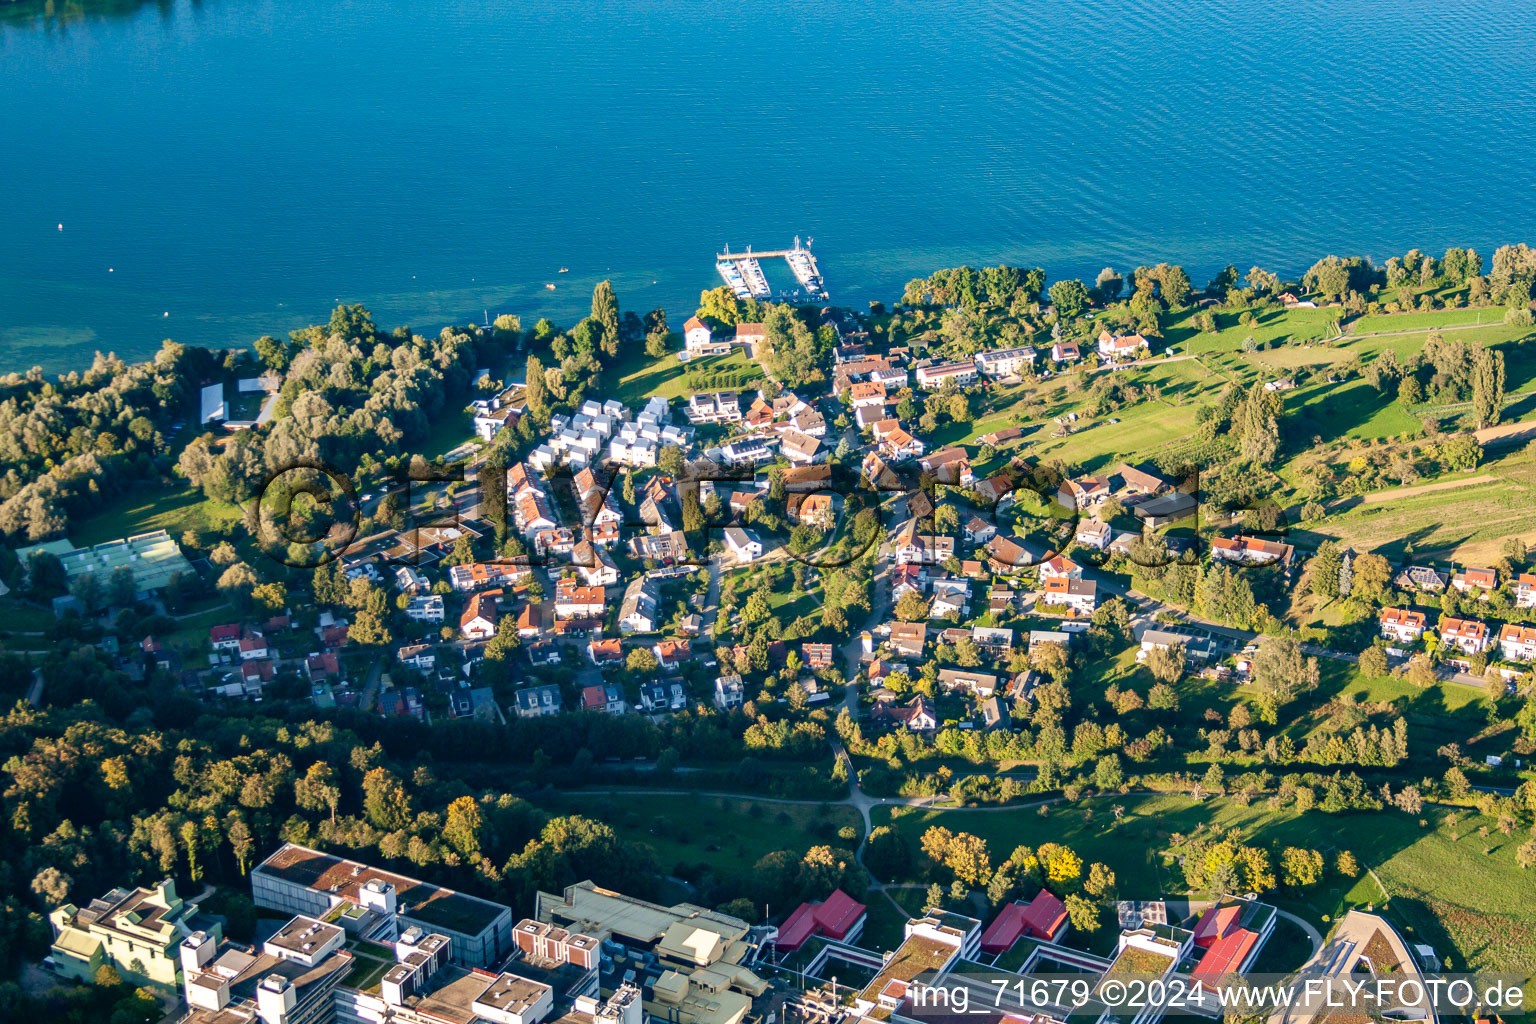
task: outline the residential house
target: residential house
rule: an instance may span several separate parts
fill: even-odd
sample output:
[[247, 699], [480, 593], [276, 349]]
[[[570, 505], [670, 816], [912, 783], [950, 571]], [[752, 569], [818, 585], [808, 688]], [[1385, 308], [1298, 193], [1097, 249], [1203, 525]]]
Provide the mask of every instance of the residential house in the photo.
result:
[[1148, 629], [1141, 634], [1140, 649], [1137, 654], [1137, 661], [1143, 661], [1152, 650], [1168, 650], [1174, 647], [1181, 647], [1188, 658], [1204, 661], [1209, 659], [1214, 653], [1208, 636], [1202, 637], [1170, 630]]
[[684, 330], [685, 353], [691, 358], [726, 354], [730, 350], [730, 341], [715, 341], [711, 327], [696, 315], [685, 321]]
[[499, 617], [498, 606], [499, 590], [477, 592], [471, 596], [460, 618], [460, 631], [463, 636], [472, 640], [487, 640], [495, 635]]
[[1160, 494], [1169, 487], [1168, 483], [1159, 476], [1142, 468], [1122, 463], [1113, 473], [1113, 477], [1119, 484], [1122, 492], [1134, 496], [1150, 496]]
[[1039, 574], [1042, 585], [1053, 579], [1060, 579], [1079, 580], [1083, 578], [1083, 572], [1082, 567], [1064, 555], [1058, 555], [1040, 564]]
[[828, 428], [825, 417], [818, 411], [808, 406], [796, 412], [790, 419], [790, 425], [801, 433], [814, 438], [822, 438], [827, 434]]
[[1450, 575], [1428, 566], [1408, 566], [1403, 569], [1394, 580], [1394, 584], [1401, 589], [1425, 592], [1441, 592], [1449, 583]]
[[1522, 573], [1517, 576], [1513, 586], [1513, 590], [1516, 607], [1526, 608], [1536, 606], [1536, 574]]
[[1084, 616], [1091, 615], [1097, 605], [1096, 582], [1062, 577], [1052, 577], [1043, 584], [1041, 601], [1046, 605], [1053, 607], [1066, 607], [1073, 615]]
[[213, 650], [235, 652], [239, 650], [243, 627], [238, 624], [224, 624], [211, 627], [209, 631], [210, 644]]
[[735, 328], [734, 344], [744, 347], [749, 358], [757, 358], [760, 351], [760, 347], [766, 340], [766, 324], [760, 323], [738, 323]]
[[1080, 348], [1077, 342], [1058, 342], [1052, 345], [1051, 358], [1056, 363], [1078, 362], [1081, 358]]
[[1057, 500], [1064, 508], [1081, 512], [1096, 507], [1108, 498], [1111, 492], [1110, 481], [1107, 477], [1087, 476], [1075, 480], [1069, 479], [1062, 482], [1057, 489]]
[[722, 710], [729, 710], [741, 707], [744, 702], [744, 684], [742, 678], [739, 674], [730, 674], [717, 677], [714, 684], [714, 705]]
[[514, 697], [514, 710], [519, 718], [532, 718], [559, 714], [563, 709], [562, 698], [559, 686], [555, 684], [544, 684], [517, 690]]
[[1008, 427], [1000, 430], [987, 433], [977, 438], [978, 444], [997, 447], [1019, 439], [1023, 437], [1023, 430], [1018, 427]]
[[403, 593], [412, 594], [429, 589], [430, 584], [426, 576], [414, 567], [403, 565], [397, 567], [395, 575], [397, 588]]
[[779, 472], [786, 491], [791, 493], [808, 492], [828, 489], [831, 485], [831, 467], [823, 464], [783, 468]]
[[1106, 361], [1111, 363], [1135, 358], [1149, 350], [1147, 339], [1140, 334], [1118, 335], [1103, 329], [1097, 340], [1097, 349], [1100, 356]]
[[934, 581], [932, 587], [933, 595], [929, 610], [929, 617], [939, 619], [951, 614], [962, 618], [967, 610], [969, 598], [969, 582], [963, 579], [946, 578]]
[[516, 624], [518, 636], [524, 639], [531, 639], [536, 638], [544, 632], [543, 619], [543, 603], [529, 600], [518, 614]]
[[642, 576], [632, 581], [626, 589], [619, 613], [619, 626], [622, 633], [639, 633], [655, 631], [658, 625], [660, 592], [656, 583], [648, 577]]
[[607, 682], [584, 687], [581, 696], [581, 710], [610, 714], [624, 714], [629, 709], [623, 691], [616, 683]]
[[1526, 662], [1536, 660], [1536, 629], [1530, 626], [1514, 624], [1506, 624], [1502, 626], [1498, 641], [1503, 656], [1506, 660]]
[[640, 705], [647, 713], [657, 713], [686, 710], [688, 701], [686, 687], [679, 681], [668, 682], [657, 680], [640, 684]]
[[1236, 536], [1232, 538], [1216, 538], [1210, 542], [1213, 556], [1228, 562], [1247, 565], [1290, 564], [1295, 551], [1291, 545], [1255, 537]]
[[306, 659], [304, 666], [305, 677], [312, 683], [316, 684], [333, 680], [339, 680], [341, 676], [339, 658], [334, 652], [323, 652], [309, 655]]
[[991, 539], [987, 544], [989, 569], [995, 574], [1005, 576], [1017, 574], [1035, 564], [1036, 555], [1030, 551], [1016, 539], [999, 535]]
[[919, 387], [929, 390], [937, 390], [952, 382], [958, 385], [974, 383], [979, 375], [975, 362], [954, 362], [924, 366], [919, 366], [916, 370], [916, 381]]
[[976, 515], [972, 515], [964, 526], [964, 533], [968, 542], [975, 544], [984, 544], [997, 535], [997, 528], [995, 524], [987, 521]]
[[728, 527], [723, 532], [726, 547], [737, 561], [743, 563], [762, 557], [764, 550], [761, 540], [753, 533], [738, 527]]
[[663, 640], [653, 645], [651, 649], [662, 671], [674, 672], [680, 669], [681, 665], [691, 657], [692, 653], [691, 641], [685, 639], [679, 640]]
[[264, 659], [269, 656], [269, 648], [265, 637], [258, 633], [247, 629], [240, 639], [239, 646], [239, 656], [242, 661]]
[[786, 502], [786, 511], [791, 522], [815, 526], [824, 530], [830, 530], [835, 524], [835, 499], [833, 494], [817, 492], [806, 494], [788, 494]]
[[872, 722], [898, 725], [914, 732], [926, 733], [934, 731], [938, 724], [934, 705], [926, 696], [918, 695], [905, 704], [887, 703], [878, 703], [871, 709], [870, 718]]
[[919, 465], [923, 471], [928, 473], [940, 483], [970, 487], [976, 482], [965, 448], [956, 446], [939, 450], [921, 458]]
[[602, 620], [606, 609], [606, 592], [603, 586], [582, 586], [572, 579], [562, 579], [556, 583], [554, 613], [557, 620]]
[[973, 357], [973, 362], [980, 373], [988, 377], [1004, 377], [1017, 376], [1028, 369], [1032, 369], [1036, 358], [1035, 349], [1027, 347], [1019, 347], [979, 353]]
[[1080, 520], [1075, 536], [1075, 540], [1080, 546], [1093, 550], [1104, 551], [1109, 547], [1112, 537], [1112, 531], [1109, 524], [1095, 520], [1085, 520]]
[[898, 462], [922, 456], [926, 451], [926, 444], [903, 428], [897, 419], [885, 419], [874, 424], [872, 430], [877, 442], [877, 450], [881, 456]]
[[903, 659], [921, 659], [926, 642], [927, 628], [926, 623], [892, 623], [889, 630], [888, 645]]
[[451, 566], [449, 570], [449, 581], [454, 590], [462, 593], [489, 587], [503, 587], [513, 585], [531, 572], [526, 564], [493, 562], [489, 563], [473, 563]]
[[819, 439], [792, 429], [788, 429], [781, 432], [780, 453], [793, 464], [806, 465], [821, 461], [826, 454]]
[[397, 659], [402, 664], [421, 671], [431, 671], [436, 665], [436, 651], [434, 646], [424, 643], [402, 645], [397, 652]]
[[578, 575], [590, 587], [616, 586], [619, 581], [619, 572], [616, 564], [606, 551], [588, 541], [582, 541], [577, 544], [572, 552], [571, 558]]
[[894, 544], [894, 560], [898, 566], [913, 563], [925, 565], [934, 565], [942, 563], [955, 554], [955, 542], [953, 538], [941, 535], [921, 534], [917, 532], [918, 518], [914, 516], [906, 522], [898, 532]]
[[804, 661], [807, 667], [813, 669], [819, 669], [831, 667], [834, 661], [834, 645], [827, 643], [804, 643], [801, 648]]
[[1454, 647], [1466, 655], [1471, 656], [1487, 650], [1490, 645], [1488, 626], [1480, 621], [1442, 616], [1439, 623], [1441, 641], [1448, 646]]
[[1424, 633], [1426, 626], [1426, 617], [1424, 612], [1394, 608], [1386, 608], [1380, 618], [1380, 628], [1382, 636], [1405, 645], [1411, 645], [1417, 642]]
[[1450, 585], [1460, 593], [1473, 593], [1486, 600], [1488, 596], [1497, 586], [1497, 573], [1495, 569], [1467, 567], [1451, 577]]
[[970, 669], [941, 669], [938, 675], [938, 681], [940, 685], [952, 691], [964, 692], [981, 699], [990, 698], [998, 688], [998, 676]]
[[887, 400], [887, 390], [884, 384], [876, 381], [867, 381], [853, 384], [849, 389], [850, 405], [855, 410], [865, 407], [876, 407], [883, 408]]
[[622, 641], [616, 637], [609, 639], [598, 639], [590, 641], [586, 647], [587, 658], [595, 665], [613, 664], [623, 660], [623, 654]]
[[434, 594], [430, 595], [416, 595], [411, 598], [405, 610], [406, 617], [412, 621], [441, 624], [445, 616], [445, 610], [442, 596]]

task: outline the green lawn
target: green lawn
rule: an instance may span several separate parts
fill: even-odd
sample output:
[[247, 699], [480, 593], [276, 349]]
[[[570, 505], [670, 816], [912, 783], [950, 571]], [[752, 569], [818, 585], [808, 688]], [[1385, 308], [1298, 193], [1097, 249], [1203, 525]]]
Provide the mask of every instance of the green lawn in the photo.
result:
[[550, 810], [588, 815], [606, 822], [625, 839], [650, 845], [662, 873], [673, 873], [674, 866], [704, 863], [721, 875], [745, 877], [764, 854], [779, 850], [792, 850], [799, 854], [817, 844], [853, 848], [858, 842], [838, 839], [836, 832], [845, 825], [862, 831], [859, 815], [850, 807], [835, 805], [767, 803], [744, 798], [587, 794], [572, 791], [553, 799]]
[[684, 396], [689, 393], [687, 377], [691, 374], [739, 373], [746, 374], [758, 369], [741, 348], [734, 348], [726, 355], [702, 358], [680, 363], [675, 354], [669, 354], [656, 361], [645, 355], [642, 347], [635, 345], [626, 351], [617, 365], [608, 374], [609, 379], [618, 379], [613, 388], [614, 397], [631, 408], [639, 406], [652, 396], [661, 396], [670, 399]]
[[[1373, 869], [1392, 898], [1383, 908], [1380, 890], [1367, 872], [1352, 881], [1331, 874], [1311, 891], [1279, 893], [1283, 905], [1327, 931], [1327, 922], [1351, 906], [1375, 905], [1406, 930], [1411, 940], [1429, 942], [1458, 969], [1505, 970], [1527, 975], [1536, 970], [1536, 873], [1517, 867], [1513, 854], [1526, 835], [1478, 837], [1477, 827], [1495, 823], [1464, 810], [1453, 830], [1444, 809], [1425, 810], [1426, 828], [1402, 813], [1334, 815], [1272, 811], [1261, 801], [1247, 807], [1223, 798], [1199, 803], [1187, 797], [1132, 795], [1055, 805], [1042, 815], [1034, 808], [1011, 810], [940, 810], [876, 807], [874, 824], [892, 823], [915, 844], [930, 824], [968, 832], [987, 840], [995, 864], [1021, 843], [1036, 846], [1049, 840], [1071, 846], [1087, 863], [1102, 861], [1115, 871], [1120, 896], [1148, 898], [1184, 892], [1183, 872], [1164, 852], [1174, 832], [1188, 832], [1201, 822], [1239, 829], [1245, 841], [1277, 850], [1297, 845], [1329, 852], [1349, 848], [1364, 868]], [[1116, 803], [1125, 807], [1124, 819], [1116, 823], [1110, 810]]]
[[142, 485], [119, 497], [113, 499], [92, 515], [72, 518], [68, 538], [79, 548], [158, 529], [166, 529], [176, 541], [187, 528], [211, 529], [222, 523], [240, 520], [241, 510], [236, 506], [207, 501], [199, 490], [184, 484], [179, 487]]

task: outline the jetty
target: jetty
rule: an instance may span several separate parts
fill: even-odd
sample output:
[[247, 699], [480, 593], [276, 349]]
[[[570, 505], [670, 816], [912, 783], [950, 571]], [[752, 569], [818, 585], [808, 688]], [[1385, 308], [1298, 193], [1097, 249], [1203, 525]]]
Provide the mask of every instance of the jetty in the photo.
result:
[[827, 294], [818, 263], [808, 246], [803, 246], [797, 235], [792, 248], [774, 250], [756, 251], [749, 246], [743, 253], [732, 253], [728, 248], [716, 256], [717, 271], [738, 298], [766, 299], [772, 296], [772, 292], [761, 266], [761, 260], [780, 258], [785, 260], [801, 289], [811, 299], [826, 299]]

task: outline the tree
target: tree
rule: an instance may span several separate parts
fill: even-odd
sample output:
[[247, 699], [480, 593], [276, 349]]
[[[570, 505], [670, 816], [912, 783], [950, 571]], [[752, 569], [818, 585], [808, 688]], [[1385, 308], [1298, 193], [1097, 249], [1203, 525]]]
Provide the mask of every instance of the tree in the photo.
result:
[[1114, 892], [1116, 885], [1116, 875], [1107, 865], [1096, 861], [1090, 866], [1089, 875], [1084, 887], [1087, 892], [1096, 899], [1104, 899], [1110, 897]]
[[1162, 683], [1170, 684], [1178, 680], [1183, 674], [1186, 664], [1185, 650], [1183, 644], [1172, 644], [1165, 646], [1155, 647], [1149, 651], [1145, 664], [1155, 679]]
[[925, 620], [928, 616], [928, 604], [918, 590], [908, 590], [901, 595], [896, 604], [895, 609], [896, 616], [903, 621], [914, 622]]
[[333, 825], [341, 796], [341, 791], [336, 770], [326, 761], [317, 761], [310, 765], [306, 773], [295, 782], [295, 801], [301, 808], [313, 811], [328, 811]]
[[1359, 659], [1359, 670], [1365, 677], [1375, 679], [1385, 678], [1389, 671], [1386, 653], [1382, 648], [1373, 645], [1361, 652]]
[[1089, 934], [1097, 930], [1099, 926], [1098, 907], [1092, 902], [1076, 893], [1068, 895], [1064, 901], [1072, 927], [1081, 933]]
[[33, 892], [43, 897], [47, 904], [51, 908], [65, 903], [70, 889], [73, 883], [71, 877], [53, 866], [48, 866], [39, 871], [32, 880], [31, 887]]
[[1078, 279], [1068, 279], [1054, 282], [1049, 289], [1049, 296], [1059, 318], [1066, 320], [1075, 319], [1086, 311], [1089, 298], [1087, 288]]
[[483, 824], [479, 805], [473, 797], [466, 795], [457, 798], [448, 805], [446, 819], [443, 829], [443, 838], [466, 859], [473, 860], [478, 857], [481, 847], [481, 831]]
[[362, 610], [357, 613], [347, 632], [348, 639], [356, 643], [367, 646], [382, 646], [390, 644], [392, 639], [391, 633], [378, 613], [371, 610]]
[[1335, 871], [1341, 876], [1347, 878], [1354, 878], [1358, 876], [1360, 869], [1355, 857], [1349, 850], [1341, 850], [1336, 854], [1335, 865]]
[[604, 354], [610, 357], [617, 355], [619, 343], [619, 331], [620, 319], [619, 306], [610, 280], [605, 279], [597, 283], [594, 289], [591, 306], [591, 318], [600, 325], [602, 332], [600, 345]]
[[1179, 710], [1179, 700], [1178, 693], [1172, 686], [1159, 682], [1152, 687], [1148, 693], [1147, 704], [1152, 710], [1175, 711]]
[[398, 779], [384, 767], [377, 767], [368, 772], [363, 778], [364, 804], [364, 813], [373, 826], [389, 832], [406, 827], [413, 818], [410, 797]]
[[659, 662], [651, 650], [643, 647], [637, 647], [630, 650], [626, 659], [626, 668], [629, 672], [639, 675], [654, 675], [659, 669]]
[[1273, 723], [1275, 712], [1301, 692], [1313, 689], [1318, 685], [1319, 673], [1317, 658], [1304, 658], [1298, 641], [1291, 637], [1270, 637], [1262, 640], [1253, 659], [1252, 673], [1254, 684], [1261, 696], [1266, 721]]
[[1292, 847], [1288, 847], [1282, 852], [1281, 865], [1284, 884], [1293, 888], [1305, 888], [1314, 885], [1321, 879], [1323, 870], [1323, 858], [1321, 853], [1315, 850]]
[[1098, 760], [1095, 766], [1094, 780], [1099, 789], [1106, 792], [1118, 789], [1124, 782], [1124, 775], [1119, 758], [1116, 754], [1108, 754]]
[[1480, 429], [1495, 425], [1500, 421], [1505, 385], [1505, 364], [1502, 352], [1485, 347], [1478, 350], [1473, 362], [1472, 375], [1472, 397], [1473, 411]]

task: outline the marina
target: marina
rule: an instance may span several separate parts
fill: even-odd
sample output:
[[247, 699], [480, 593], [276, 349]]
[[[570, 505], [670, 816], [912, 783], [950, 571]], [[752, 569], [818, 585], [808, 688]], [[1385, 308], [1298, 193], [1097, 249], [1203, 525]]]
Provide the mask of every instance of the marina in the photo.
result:
[[738, 298], [766, 299], [772, 297], [773, 293], [762, 267], [760, 260], [783, 258], [800, 287], [790, 294], [780, 294], [783, 298], [824, 300], [828, 297], [817, 261], [809, 247], [809, 239], [804, 246], [797, 235], [792, 248], [766, 251], [754, 251], [750, 246], [742, 253], [730, 253], [728, 246], [724, 253], [717, 254], [717, 272]]

